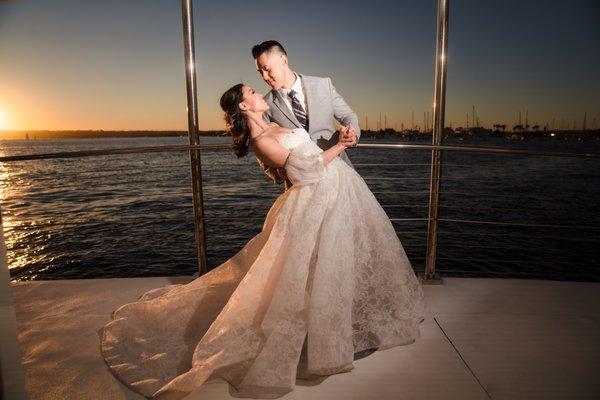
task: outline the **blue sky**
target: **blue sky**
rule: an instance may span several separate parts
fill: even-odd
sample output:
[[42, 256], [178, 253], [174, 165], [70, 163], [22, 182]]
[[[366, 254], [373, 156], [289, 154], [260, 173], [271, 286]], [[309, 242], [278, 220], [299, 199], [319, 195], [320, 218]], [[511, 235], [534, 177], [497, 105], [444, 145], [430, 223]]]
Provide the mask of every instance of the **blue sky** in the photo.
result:
[[[144, 0], [90, 2], [49, 0], [0, 2], [0, 110], [4, 116], [2, 129], [186, 129], [181, 14], [181, 2]], [[301, 2], [263, 1], [245, 2], [233, 0], [226, 2], [195, 2], [194, 7], [198, 91], [201, 129], [219, 129], [223, 127], [218, 101], [222, 92], [240, 80], [264, 92], [268, 89], [257, 74], [249, 51], [253, 45], [267, 39], [278, 39], [287, 48], [292, 68], [305, 74], [331, 77], [338, 90], [358, 114], [363, 128], [368, 115], [370, 128], [375, 128], [380, 111], [387, 118], [389, 127], [409, 125], [413, 109], [416, 124], [422, 125], [424, 111], [432, 107], [437, 1], [347, 1], [342, 3], [310, 0]], [[559, 1], [482, 1], [451, 1], [447, 93], [447, 125], [462, 126], [473, 104], [483, 125], [516, 123], [519, 111], [529, 110], [530, 124], [551, 124], [552, 118], [580, 126], [584, 111], [588, 116], [588, 127], [596, 117], [596, 127], [600, 127], [600, 86], [599, 3], [589, 0]]]

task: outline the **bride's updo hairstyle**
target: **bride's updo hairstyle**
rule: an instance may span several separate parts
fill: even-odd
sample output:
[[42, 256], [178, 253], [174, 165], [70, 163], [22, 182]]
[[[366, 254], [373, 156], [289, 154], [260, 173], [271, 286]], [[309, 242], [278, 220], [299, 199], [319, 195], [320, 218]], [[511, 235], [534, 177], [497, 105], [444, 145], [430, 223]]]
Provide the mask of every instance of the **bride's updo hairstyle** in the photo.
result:
[[245, 156], [248, 152], [250, 137], [246, 118], [238, 106], [243, 100], [243, 94], [242, 89], [244, 85], [241, 83], [235, 85], [229, 89], [221, 96], [220, 105], [224, 113], [224, 118], [227, 131], [231, 133], [233, 138], [233, 142], [230, 147], [234, 151], [238, 158]]

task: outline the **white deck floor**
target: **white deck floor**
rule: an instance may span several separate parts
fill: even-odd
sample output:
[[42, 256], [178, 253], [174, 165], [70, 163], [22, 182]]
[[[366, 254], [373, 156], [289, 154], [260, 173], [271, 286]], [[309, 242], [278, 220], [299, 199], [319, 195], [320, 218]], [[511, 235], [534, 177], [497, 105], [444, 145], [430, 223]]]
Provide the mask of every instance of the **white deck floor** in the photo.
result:
[[[352, 372], [330, 376], [317, 386], [298, 386], [283, 399], [458, 399], [600, 399], [600, 384], [598, 378], [600, 367], [600, 284], [532, 280], [470, 278], [446, 278], [441, 286], [425, 286], [429, 312], [422, 325], [422, 336], [413, 344], [377, 352], [356, 361]], [[191, 277], [104, 279], [20, 282], [12, 285], [25, 378], [25, 385], [30, 399], [143, 399], [115, 380], [104, 363], [99, 351], [98, 330], [110, 320], [110, 313], [122, 304], [133, 301], [146, 290], [168, 284], [188, 282]], [[227, 383], [211, 383], [189, 394], [188, 399], [230, 399]]]

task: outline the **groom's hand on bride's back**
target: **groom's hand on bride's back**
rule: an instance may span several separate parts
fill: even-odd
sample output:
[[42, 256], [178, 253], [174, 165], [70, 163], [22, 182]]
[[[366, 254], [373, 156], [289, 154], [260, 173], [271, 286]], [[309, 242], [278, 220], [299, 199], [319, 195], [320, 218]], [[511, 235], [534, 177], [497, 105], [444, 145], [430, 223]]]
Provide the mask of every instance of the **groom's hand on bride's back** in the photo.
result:
[[261, 168], [270, 180], [272, 180], [274, 183], [281, 184], [285, 182], [287, 178], [286, 172], [284, 168], [279, 168], [270, 166], [265, 163], [257, 157], [258, 162]]
[[267, 177], [275, 183], [276, 183], [280, 184], [284, 182], [284, 178], [283, 180], [280, 175], [277, 171], [277, 168], [273, 167], [270, 166], [265, 163], [259, 158], [257, 156], [257, 160], [259, 164], [259, 165]]
[[283, 183], [287, 178], [287, 176], [285, 168], [278, 168], [277, 167], [276, 172], [280, 178]]

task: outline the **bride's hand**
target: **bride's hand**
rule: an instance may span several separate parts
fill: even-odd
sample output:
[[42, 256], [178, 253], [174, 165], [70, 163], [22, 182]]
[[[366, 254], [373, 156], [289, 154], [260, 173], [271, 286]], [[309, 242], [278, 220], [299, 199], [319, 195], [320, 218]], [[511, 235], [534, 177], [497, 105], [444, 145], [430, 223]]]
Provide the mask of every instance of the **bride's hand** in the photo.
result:
[[340, 130], [339, 139], [339, 144], [346, 148], [354, 146], [355, 143], [356, 145], [356, 133], [355, 135], [353, 128], [352, 130], [350, 126], [341, 126]]

